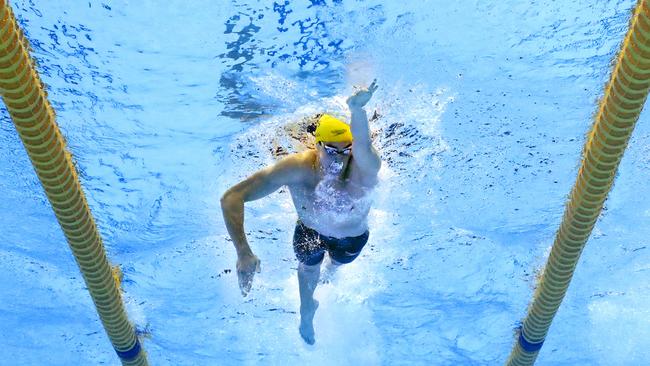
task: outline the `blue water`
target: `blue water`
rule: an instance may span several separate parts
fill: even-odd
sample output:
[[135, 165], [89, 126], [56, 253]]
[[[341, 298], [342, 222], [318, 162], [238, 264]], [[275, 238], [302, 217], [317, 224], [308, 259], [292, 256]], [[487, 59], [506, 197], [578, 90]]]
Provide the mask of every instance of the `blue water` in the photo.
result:
[[[505, 363], [513, 343], [513, 330], [525, 314], [539, 270], [545, 262], [579, 166], [582, 146], [634, 6], [634, 1], [390, 1], [382, 0], [186, 1], [11, 1], [26, 33], [103, 238], [110, 260], [122, 267], [128, 314], [141, 332], [152, 365], [496, 365]], [[269, 148], [274, 141], [286, 144], [283, 126], [322, 110], [347, 113], [343, 102], [356, 85], [366, 85], [376, 77], [381, 87], [367, 108], [382, 115], [371, 127], [384, 162], [370, 219], [370, 242], [360, 257], [315, 292], [321, 305], [315, 317], [316, 346], [306, 346], [298, 334], [297, 264], [290, 243], [296, 215], [286, 190], [246, 205], [246, 228], [251, 246], [263, 263], [250, 297], [241, 298], [233, 272], [236, 256], [221, 217], [219, 197], [230, 186], [273, 161]], [[5, 109], [0, 120], [0, 327], [1, 365], [120, 365], [100, 324], [70, 251]], [[536, 365], [646, 365], [650, 359], [650, 199], [650, 117], [643, 113], [630, 143], [604, 211], [584, 251], [568, 293], [551, 328]]]

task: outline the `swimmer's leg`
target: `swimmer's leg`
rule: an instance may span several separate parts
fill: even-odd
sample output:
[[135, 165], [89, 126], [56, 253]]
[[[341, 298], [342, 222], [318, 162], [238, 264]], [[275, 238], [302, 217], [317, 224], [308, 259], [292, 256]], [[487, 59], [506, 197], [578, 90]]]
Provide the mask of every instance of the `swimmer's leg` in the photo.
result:
[[326, 263], [321, 275], [320, 283], [325, 284], [330, 283], [336, 271], [343, 263], [337, 262], [330, 254], [329, 259]]
[[312, 297], [316, 288], [320, 274], [320, 261], [316, 265], [308, 265], [303, 263], [299, 263], [298, 270], [298, 274], [300, 298], [301, 303], [300, 310], [301, 318], [299, 330], [302, 337], [308, 344], [313, 345], [315, 342], [313, 323], [313, 319], [317, 308], [318, 308], [318, 302]]

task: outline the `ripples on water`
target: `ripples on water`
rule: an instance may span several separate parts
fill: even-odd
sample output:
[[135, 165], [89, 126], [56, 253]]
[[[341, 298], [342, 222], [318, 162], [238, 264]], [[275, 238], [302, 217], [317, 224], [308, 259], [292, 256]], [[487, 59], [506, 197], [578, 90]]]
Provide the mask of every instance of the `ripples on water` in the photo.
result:
[[[328, 1], [234, 1], [218, 4], [205, 0], [192, 2], [11, 2], [29, 39], [111, 259], [124, 267], [127, 306], [137, 326], [152, 335], [145, 343], [153, 364], [404, 364], [477, 365], [503, 363], [513, 342], [512, 330], [525, 313], [538, 267], [543, 263], [577, 169], [582, 144], [616, 50], [627, 27], [632, 1], [442, 2]], [[346, 116], [345, 99], [355, 85], [364, 85], [376, 76], [381, 88], [367, 109], [381, 117], [371, 124], [384, 164], [370, 220], [370, 240], [361, 257], [316, 291], [321, 305], [315, 321], [317, 346], [307, 348], [298, 337], [296, 264], [290, 244], [295, 215], [286, 191], [246, 206], [246, 232], [264, 267], [249, 298], [240, 298], [233, 269], [235, 258], [222, 221], [217, 199], [227, 187], [273, 161], [271, 142], [280, 141], [291, 151], [284, 126], [324, 110]], [[2, 345], [18, 364], [116, 363], [53, 215], [5, 112], [0, 121], [0, 175], [2, 231], [0, 290], [9, 300], [0, 305]], [[649, 136], [647, 118], [644, 113], [631, 142], [615, 186], [539, 358], [538, 365], [613, 364], [636, 365], [649, 358], [647, 217], [650, 211], [646, 196]]]

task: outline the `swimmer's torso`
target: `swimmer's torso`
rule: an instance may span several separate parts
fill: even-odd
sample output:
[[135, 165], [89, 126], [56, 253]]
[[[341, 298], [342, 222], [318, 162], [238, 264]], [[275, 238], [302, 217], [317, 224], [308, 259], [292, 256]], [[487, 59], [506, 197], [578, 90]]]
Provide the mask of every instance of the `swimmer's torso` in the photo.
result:
[[[303, 184], [288, 186], [299, 218], [306, 226], [317, 231], [323, 235], [341, 238], [363, 235], [368, 229], [367, 218], [371, 203], [371, 190], [377, 182], [376, 176], [370, 177], [363, 175], [352, 159], [350, 164], [348, 177], [345, 182], [341, 180], [341, 174], [330, 172], [324, 172], [317, 163], [308, 167], [308, 179], [304, 180]], [[311, 151], [306, 154], [312, 154], [313, 162], [316, 162], [316, 153]]]

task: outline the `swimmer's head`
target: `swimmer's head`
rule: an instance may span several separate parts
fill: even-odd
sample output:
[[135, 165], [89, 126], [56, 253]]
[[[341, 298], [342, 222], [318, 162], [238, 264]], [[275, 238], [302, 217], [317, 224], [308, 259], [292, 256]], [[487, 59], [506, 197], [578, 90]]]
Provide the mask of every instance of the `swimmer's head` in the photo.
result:
[[322, 114], [319, 119], [314, 134], [316, 143], [350, 143], [354, 140], [351, 131], [350, 126], [344, 122], [328, 114]]
[[337, 175], [345, 170], [347, 171], [347, 168], [352, 157], [352, 142], [319, 142], [317, 145], [318, 160], [320, 165], [324, 172], [328, 175], [332, 174]]
[[352, 155], [352, 142], [353, 138], [349, 125], [342, 121], [330, 115], [324, 114], [319, 117], [314, 133], [316, 145], [318, 153], [320, 165], [327, 175], [333, 174], [337, 175], [347, 169], [347, 166]]

